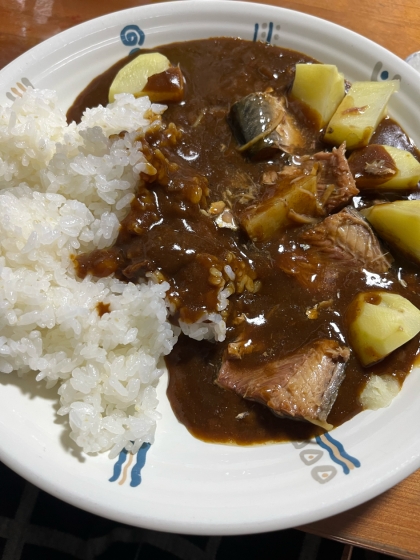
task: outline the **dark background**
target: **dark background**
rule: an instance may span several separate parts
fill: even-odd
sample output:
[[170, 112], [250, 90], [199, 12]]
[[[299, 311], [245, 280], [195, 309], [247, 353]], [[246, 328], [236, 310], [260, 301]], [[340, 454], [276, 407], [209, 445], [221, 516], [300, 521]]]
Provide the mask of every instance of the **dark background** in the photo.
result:
[[5, 560], [136, 560], [144, 559], [157, 560], [275, 560], [392, 560], [391, 557], [356, 548], [350, 550], [342, 544], [294, 529], [254, 535], [223, 537], [192, 536], [163, 533], [124, 525], [91, 514], [67, 504], [40, 490], [0, 463], [0, 559]]

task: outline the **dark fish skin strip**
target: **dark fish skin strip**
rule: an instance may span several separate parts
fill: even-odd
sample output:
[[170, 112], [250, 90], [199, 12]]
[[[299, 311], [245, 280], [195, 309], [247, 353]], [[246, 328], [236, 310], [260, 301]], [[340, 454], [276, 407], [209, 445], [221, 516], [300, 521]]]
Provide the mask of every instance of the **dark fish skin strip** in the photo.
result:
[[250, 94], [232, 105], [228, 118], [228, 122], [235, 136], [240, 144], [246, 144], [261, 134], [268, 131], [273, 122], [279, 122], [283, 118], [284, 108], [283, 104], [275, 97], [269, 94], [259, 92]]
[[305, 145], [305, 141], [297, 124], [287, 109], [287, 101], [285, 97], [278, 97], [265, 92], [257, 92], [248, 95], [233, 104], [227, 118], [228, 123], [236, 139], [240, 145], [240, 151], [244, 150], [251, 159], [265, 159], [280, 151], [293, 154], [299, 152]]
[[306, 345], [295, 352], [285, 357], [268, 363], [258, 368], [253, 367], [247, 368], [239, 361], [224, 359], [217, 378], [217, 384], [223, 388], [232, 390], [244, 398], [256, 401], [269, 407], [273, 413], [281, 417], [310, 422], [328, 429], [332, 427], [327, 422], [327, 418], [336, 399], [339, 388], [345, 376], [345, 368], [351, 351], [334, 340], [320, 339]]

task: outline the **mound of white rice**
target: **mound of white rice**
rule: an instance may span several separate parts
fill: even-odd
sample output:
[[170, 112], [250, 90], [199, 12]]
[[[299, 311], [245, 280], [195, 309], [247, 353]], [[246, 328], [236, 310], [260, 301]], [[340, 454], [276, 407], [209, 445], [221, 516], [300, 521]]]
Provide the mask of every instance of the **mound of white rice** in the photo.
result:
[[[52, 91], [29, 90], [11, 106], [0, 109], [0, 371], [9, 374], [15, 371], [20, 375], [32, 371], [50, 387], [57, 385], [61, 403], [59, 414], [68, 415], [72, 438], [88, 454], [108, 450], [113, 458], [125, 447], [134, 452], [145, 442], [152, 442], [157, 418], [155, 385], [162, 372], [162, 356], [170, 352], [177, 339], [167, 319], [165, 300], [166, 284], [126, 284], [109, 277], [99, 281], [88, 277], [82, 281], [76, 277], [71, 255], [111, 245], [117, 236], [120, 219], [126, 215], [141, 171], [148, 172], [138, 132], [146, 129], [164, 110], [163, 106], [150, 104], [148, 99], [122, 95], [111, 105], [87, 111], [81, 124], [67, 126], [65, 116], [57, 107], [56, 96]], [[128, 130], [124, 138], [109, 137]], [[101, 316], [100, 309], [110, 310]]]

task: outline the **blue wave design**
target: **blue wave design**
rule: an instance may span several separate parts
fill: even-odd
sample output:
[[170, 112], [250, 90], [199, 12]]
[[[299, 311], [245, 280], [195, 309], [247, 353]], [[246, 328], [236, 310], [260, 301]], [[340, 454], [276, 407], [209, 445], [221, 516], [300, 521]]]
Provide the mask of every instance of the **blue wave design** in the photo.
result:
[[137, 453], [137, 460], [134, 466], [131, 471], [131, 479], [130, 486], [135, 487], [139, 486], [141, 482], [141, 471], [146, 461], [146, 454], [151, 444], [149, 443], [143, 443], [143, 444]]
[[117, 462], [114, 465], [113, 476], [108, 481], [112, 482], [116, 481], [120, 477], [122, 469], [122, 465], [123, 465], [127, 458], [127, 454], [126, 450], [124, 450], [120, 452]]
[[[345, 450], [343, 446], [339, 441], [334, 439], [327, 431], [324, 435], [324, 438], [328, 440], [332, 445], [336, 447], [341, 457], [352, 463], [358, 469], [361, 465], [360, 461], [354, 457], [350, 456]], [[350, 474], [350, 469], [346, 463], [334, 455], [333, 449], [318, 436], [317, 435], [316, 440], [319, 446], [328, 451], [331, 460], [338, 464], [342, 467], [345, 474]]]
[[325, 438], [329, 440], [332, 444], [336, 446], [342, 456], [346, 459], [353, 463], [356, 468], [359, 468], [361, 465], [360, 461], [347, 453], [344, 448], [342, 444], [337, 440], [335, 440], [327, 431], [324, 435]]
[[316, 437], [316, 440], [319, 445], [324, 449], [328, 451], [330, 457], [334, 462], [338, 464], [342, 467], [344, 472], [346, 475], [350, 473], [350, 469], [349, 468], [345, 463], [341, 461], [336, 457], [335, 457], [331, 448], [326, 444], [318, 437]]

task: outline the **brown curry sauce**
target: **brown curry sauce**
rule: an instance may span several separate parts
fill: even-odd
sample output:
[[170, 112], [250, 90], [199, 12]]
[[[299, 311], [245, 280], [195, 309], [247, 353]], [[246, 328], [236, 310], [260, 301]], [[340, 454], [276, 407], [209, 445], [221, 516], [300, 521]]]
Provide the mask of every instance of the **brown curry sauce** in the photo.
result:
[[[251, 162], [240, 153], [225, 118], [231, 104], [249, 93], [271, 89], [286, 93], [292, 82], [295, 63], [313, 61], [309, 56], [261, 43], [252, 43], [235, 39], [209, 39], [162, 46], [155, 50], [167, 56], [173, 65], [179, 65], [185, 78], [185, 96], [183, 101], [170, 104], [162, 119], [167, 123], [175, 123], [182, 134], [176, 141], [151, 134], [147, 139], [151, 146], [161, 146], [169, 162], [176, 162], [173, 174], [169, 163], [165, 169], [165, 186], [153, 183], [140, 191], [122, 225], [117, 243], [109, 250], [77, 257], [80, 276], [90, 273], [102, 276], [112, 273], [123, 279], [136, 281], [147, 270], [160, 269], [166, 278], [172, 278], [169, 297], [182, 303], [175, 317], [193, 321], [204, 308], [214, 308], [217, 297], [217, 286], [208, 286], [208, 270], [228, 255], [232, 255], [237, 267], [249, 275], [251, 286], [257, 279], [260, 287], [256, 293], [246, 289], [230, 296], [226, 340], [222, 343], [198, 342], [182, 336], [166, 360], [169, 373], [168, 398], [177, 417], [195, 436], [207, 441], [245, 444], [306, 439], [324, 431], [314, 425], [277, 418], [266, 408], [219, 387], [214, 382], [225, 348], [240, 332], [265, 350], [243, 356], [245, 365], [251, 367], [284, 355], [312, 340], [323, 338], [346, 339], [346, 308], [357, 292], [375, 289], [390, 289], [403, 295], [420, 307], [420, 296], [416, 269], [409, 263], [396, 260], [391, 271], [380, 276], [350, 270], [340, 278], [339, 294], [333, 294], [332, 303], [310, 318], [308, 311], [321, 302], [320, 295], [306, 290], [275, 265], [280, 253], [293, 250], [295, 230], [290, 230], [286, 236], [276, 235], [267, 243], [251, 243], [243, 233], [218, 228], [198, 210], [197, 199], [209, 189], [209, 202], [219, 201], [225, 192], [238, 190], [238, 202], [246, 195], [247, 185], [258, 184], [263, 173], [283, 166], [285, 157], [279, 155], [269, 161]], [[363, 369], [352, 354], [346, 369], [346, 376], [328, 421], [336, 427], [361, 411], [358, 397], [369, 375], [391, 373], [402, 383], [414, 360], [419, 344], [417, 337], [377, 365]], [[68, 120], [79, 120], [85, 108], [107, 103], [109, 86], [118, 70], [131, 59], [121, 61], [93, 81], [79, 96], [68, 112]], [[409, 150], [418, 158], [420, 154], [405, 133], [392, 119], [387, 118], [380, 124], [371, 143], [385, 143]], [[313, 147], [313, 152], [325, 148], [321, 141], [322, 133], [312, 127], [310, 115], [297, 103], [292, 103], [291, 108]], [[367, 197], [358, 197], [358, 207], [367, 204], [378, 193], [372, 193]], [[397, 277], [405, 279], [408, 288], [403, 288]], [[196, 255], [207, 262], [197, 262]]]

